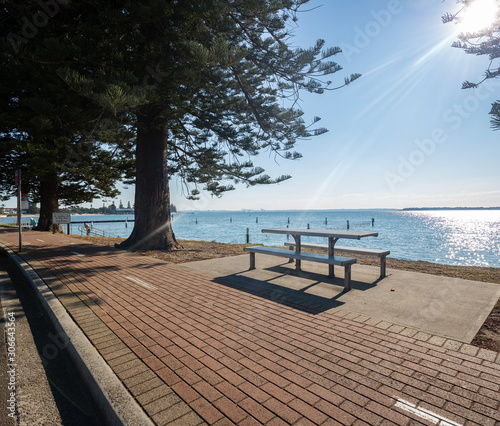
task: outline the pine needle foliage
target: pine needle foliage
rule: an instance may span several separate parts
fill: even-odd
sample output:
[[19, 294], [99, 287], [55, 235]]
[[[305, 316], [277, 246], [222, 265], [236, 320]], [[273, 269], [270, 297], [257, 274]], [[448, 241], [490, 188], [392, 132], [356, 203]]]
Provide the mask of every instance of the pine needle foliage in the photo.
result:
[[[464, 81], [462, 84], [462, 89], [476, 89], [484, 82], [490, 79], [494, 79], [500, 76], [499, 57], [500, 59], [500, 10], [499, 10], [494, 21], [490, 26], [475, 32], [459, 33], [457, 41], [452, 42], [452, 47], [461, 49], [467, 54], [479, 56], [487, 56], [490, 60], [488, 68], [486, 69], [482, 78], [476, 82]], [[473, 0], [456, 0], [460, 6], [459, 10], [454, 14], [446, 13], [442, 18], [443, 23], [459, 23], [462, 19], [468, 8], [473, 2]], [[492, 103], [492, 107], [489, 113], [491, 116], [491, 125], [494, 130], [500, 130], [500, 99]]]
[[[53, 1], [58, 6], [46, 24], [32, 38], [19, 31], [25, 17], [34, 16], [42, 3], [34, 1], [11, 1], [2, 3], [4, 15], [9, 22], [0, 40], [3, 49], [10, 49], [8, 65], [19, 63], [25, 79], [32, 79], [35, 71], [23, 69], [28, 61], [43, 70], [38, 78], [40, 93], [31, 97], [30, 104], [40, 111], [48, 111], [56, 103], [46, 84], [60, 84], [54, 93], [66, 99], [65, 114], [28, 114], [38, 130], [23, 127], [15, 128], [30, 140], [43, 138], [69, 146], [76, 141], [84, 141], [90, 123], [96, 123], [103, 117], [122, 125], [115, 135], [100, 133], [95, 141], [85, 142], [89, 152], [99, 152], [99, 159], [87, 155], [79, 169], [69, 167], [55, 155], [53, 162], [61, 178], [68, 176], [68, 188], [78, 194], [80, 186], [77, 179], [71, 180], [69, 176], [78, 172], [88, 175], [95, 172], [85, 169], [100, 163], [109, 171], [117, 170], [126, 175], [126, 161], [117, 165], [111, 162], [112, 153], [130, 150], [130, 146], [114, 144], [123, 131], [131, 131], [135, 137], [129, 138], [135, 145], [136, 220], [132, 238], [135, 248], [140, 241], [143, 248], [170, 248], [176, 244], [169, 227], [170, 209], [168, 182], [175, 175], [179, 176], [188, 198], [197, 199], [202, 189], [217, 197], [233, 189], [235, 184], [257, 185], [278, 183], [290, 178], [287, 174], [271, 177], [251, 159], [260, 153], [268, 153], [277, 159], [298, 160], [302, 155], [295, 150], [296, 142], [324, 134], [328, 129], [318, 126], [320, 118], [316, 117], [308, 124], [301, 106], [301, 93], [323, 94], [344, 87], [361, 76], [355, 73], [334, 84], [332, 76], [343, 68], [333, 58], [342, 51], [337, 47], [327, 47], [321, 38], [310, 47], [294, 47], [293, 36], [299, 29], [298, 16], [309, 0], [109, 0]], [[54, 131], [57, 116], [68, 131], [62, 134]], [[11, 102], [24, 97], [23, 86], [17, 93], [4, 98]], [[147, 238], [151, 239], [147, 246], [141, 242]]]

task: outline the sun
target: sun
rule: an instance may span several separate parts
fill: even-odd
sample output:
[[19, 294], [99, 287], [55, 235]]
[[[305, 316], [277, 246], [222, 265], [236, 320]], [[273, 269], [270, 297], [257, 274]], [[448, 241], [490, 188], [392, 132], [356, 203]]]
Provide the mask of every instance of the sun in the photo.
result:
[[465, 33], [474, 33], [490, 27], [494, 23], [497, 18], [499, 7], [499, 0], [474, 0], [465, 9], [458, 26], [459, 31]]

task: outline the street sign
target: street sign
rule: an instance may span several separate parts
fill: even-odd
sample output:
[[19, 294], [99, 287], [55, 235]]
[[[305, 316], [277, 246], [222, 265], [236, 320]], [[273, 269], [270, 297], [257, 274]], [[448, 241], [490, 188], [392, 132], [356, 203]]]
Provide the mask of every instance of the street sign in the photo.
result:
[[69, 224], [71, 221], [71, 216], [69, 212], [56, 212], [52, 214], [52, 218], [53, 224]]
[[29, 198], [27, 194], [23, 194], [21, 197], [21, 210], [24, 211], [29, 209]]

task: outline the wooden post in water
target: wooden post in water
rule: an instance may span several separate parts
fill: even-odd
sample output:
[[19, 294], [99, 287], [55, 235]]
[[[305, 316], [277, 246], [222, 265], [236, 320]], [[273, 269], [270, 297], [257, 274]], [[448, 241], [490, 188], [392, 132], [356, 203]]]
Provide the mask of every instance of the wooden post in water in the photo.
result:
[[350, 227], [349, 224], [349, 220], [347, 220], [347, 229], [351, 228]]
[[328, 220], [326, 216], [325, 221], [325, 225], [329, 224], [328, 223]]
[[246, 243], [249, 244], [249, 228], [246, 228]]

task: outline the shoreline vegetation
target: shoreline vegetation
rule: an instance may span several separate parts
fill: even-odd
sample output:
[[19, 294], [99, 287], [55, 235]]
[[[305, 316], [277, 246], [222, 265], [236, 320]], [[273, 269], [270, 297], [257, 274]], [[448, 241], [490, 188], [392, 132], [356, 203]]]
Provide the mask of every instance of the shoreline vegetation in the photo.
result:
[[[379, 211], [389, 210], [394, 211], [464, 211], [495, 211], [500, 210], [500, 206], [494, 207], [442, 207], [416, 207], [394, 208], [376, 208], [354, 209], [356, 210]], [[87, 208], [80, 208], [76, 209], [68, 208], [60, 209], [61, 212], [70, 212], [72, 216], [81, 216], [90, 215], [95, 216], [118, 215], [135, 215], [132, 213], [122, 213], [118, 208], [116, 213], [106, 212], [99, 211], [99, 209]], [[256, 212], [263, 211], [267, 212], [280, 211], [282, 210], [254, 209], [226, 210], [227, 209], [217, 210], [178, 210], [174, 207], [173, 214], [189, 214], [195, 211], [212, 212]], [[292, 209], [286, 210], [291, 212], [298, 211], [319, 211], [336, 211], [353, 210], [351, 209], [341, 209]], [[23, 213], [21, 217], [37, 216], [40, 214], [38, 213]], [[5, 216], [12, 217], [18, 216], [15, 214], [4, 214]], [[12, 210], [16, 208], [8, 208]]]
[[[243, 247], [257, 244], [231, 244], [205, 241], [177, 240], [183, 248], [171, 251], [140, 251], [139, 254], [159, 259], [163, 261], [176, 264], [232, 256], [243, 255]], [[424, 261], [411, 261], [387, 257], [387, 269], [396, 269], [477, 281], [492, 283], [500, 285], [500, 268], [492, 267], [442, 265]], [[472, 345], [482, 348], [500, 352], [500, 299], [473, 340]], [[71, 237], [85, 240], [97, 244], [114, 247], [115, 243], [120, 243], [125, 238], [113, 238], [71, 235]], [[378, 266], [380, 261], [368, 256], [358, 255], [358, 264]], [[343, 253], [338, 251], [339, 255], [349, 255]]]

